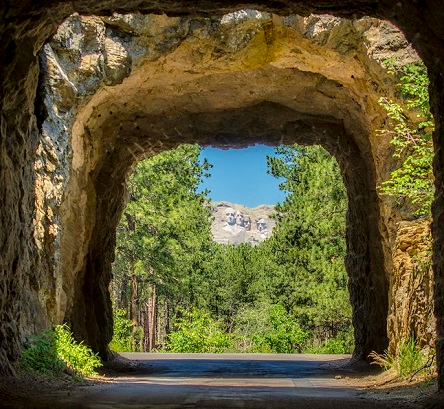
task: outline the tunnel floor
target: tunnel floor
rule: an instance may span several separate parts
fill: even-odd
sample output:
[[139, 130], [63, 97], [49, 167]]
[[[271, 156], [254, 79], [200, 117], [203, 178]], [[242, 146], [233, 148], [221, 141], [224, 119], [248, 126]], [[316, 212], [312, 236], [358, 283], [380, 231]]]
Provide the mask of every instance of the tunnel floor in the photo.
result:
[[348, 408], [352, 409], [399, 408], [444, 408], [444, 400], [434, 393], [436, 386], [375, 387], [377, 377], [374, 371], [365, 371], [347, 365], [351, 356], [342, 355], [233, 354], [158, 354], [128, 353], [104, 369], [103, 376], [99, 380], [78, 384], [58, 384], [51, 388], [51, 383], [42, 381], [25, 386], [20, 380], [0, 381], [0, 392], [4, 395], [0, 402], [0, 408], [38, 408], [91, 409], [114, 408], [133, 409], [156, 408], [164, 409], [179, 408], [308, 408], [324, 409]]

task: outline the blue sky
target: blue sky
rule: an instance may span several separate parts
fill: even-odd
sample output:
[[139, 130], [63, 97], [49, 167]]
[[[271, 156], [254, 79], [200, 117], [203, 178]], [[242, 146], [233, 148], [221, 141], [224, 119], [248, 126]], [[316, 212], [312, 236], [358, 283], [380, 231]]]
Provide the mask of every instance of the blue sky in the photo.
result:
[[250, 207], [255, 207], [261, 204], [268, 204], [273, 205], [284, 200], [285, 194], [278, 187], [279, 180], [266, 173], [267, 169], [266, 162], [266, 155], [273, 155], [274, 148], [261, 145], [257, 145], [243, 149], [234, 149], [224, 150], [213, 148], [204, 148], [201, 153], [201, 158], [206, 157], [213, 167], [210, 171], [211, 177], [207, 178], [201, 186], [201, 190], [206, 188], [211, 191], [209, 197], [215, 201], [226, 201], [237, 204], [241, 204]]

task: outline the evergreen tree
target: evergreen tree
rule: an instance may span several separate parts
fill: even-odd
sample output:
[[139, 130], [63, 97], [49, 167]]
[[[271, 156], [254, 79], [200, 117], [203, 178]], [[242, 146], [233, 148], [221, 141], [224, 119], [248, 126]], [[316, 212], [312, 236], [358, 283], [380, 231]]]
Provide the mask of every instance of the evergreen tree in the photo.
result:
[[[346, 196], [336, 161], [322, 148], [281, 147], [276, 150], [277, 156], [268, 158], [271, 174], [284, 179], [280, 187], [288, 192], [286, 200], [277, 206], [277, 223], [272, 237], [257, 246], [246, 244], [236, 246], [213, 243], [210, 231], [211, 215], [205, 192], [199, 194], [197, 188], [210, 165], [198, 162], [199, 148], [195, 146], [181, 146], [177, 150], [164, 153], [139, 164], [131, 178], [129, 187], [130, 199], [118, 230], [118, 242], [114, 267], [115, 277], [113, 291], [116, 307], [126, 308], [135, 328], [143, 327], [143, 350], [151, 350], [155, 344], [174, 350], [206, 351], [230, 349], [260, 352], [294, 352], [327, 345], [321, 352], [349, 352], [351, 344], [351, 314], [346, 285], [347, 278], [344, 266]], [[118, 322], [128, 328], [120, 309]], [[118, 328], [121, 338], [126, 332]]]
[[328, 152], [319, 146], [309, 147], [284, 146], [276, 149], [277, 157], [269, 157], [268, 161], [271, 175], [285, 179], [279, 186], [289, 193], [284, 202], [276, 206], [278, 224], [275, 228], [273, 236], [266, 244], [276, 264], [274, 274], [270, 274], [268, 286], [273, 301], [280, 303], [293, 313], [303, 329], [311, 331], [316, 339], [322, 341], [349, 333], [351, 326], [351, 310], [347, 288], [347, 277], [344, 265], [345, 251], [345, 234], [346, 194], [337, 162]]
[[188, 308], [201, 302], [206, 297], [202, 271], [212, 245], [210, 229], [210, 209], [206, 196], [207, 192], [197, 192], [201, 178], [206, 177], [209, 164], [205, 161], [201, 165], [198, 160], [200, 147], [191, 145], [183, 145], [174, 150], [163, 153], [139, 163], [129, 181], [129, 200], [117, 232], [117, 248], [114, 266], [114, 286], [113, 290], [115, 302], [118, 307], [126, 307], [130, 304], [130, 315], [135, 327], [141, 325], [144, 330], [144, 350], [151, 350], [158, 341], [162, 341], [169, 329], [170, 321], [179, 306]]

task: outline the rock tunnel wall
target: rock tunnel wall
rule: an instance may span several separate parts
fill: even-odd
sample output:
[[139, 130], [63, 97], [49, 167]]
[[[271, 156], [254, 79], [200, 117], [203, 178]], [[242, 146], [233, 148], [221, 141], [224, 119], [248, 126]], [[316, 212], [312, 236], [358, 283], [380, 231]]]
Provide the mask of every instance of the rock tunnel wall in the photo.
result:
[[[418, 58], [399, 31], [388, 23], [368, 18], [354, 21], [325, 16], [304, 18], [297, 16], [280, 17], [249, 10], [216, 18], [169, 18], [164, 16], [120, 15], [102, 18], [73, 16], [60, 27], [52, 41], [45, 46], [41, 64], [44, 73], [46, 118], [38, 150], [37, 171], [37, 234], [42, 263], [53, 279], [45, 286], [53, 290], [40, 296], [53, 322], [69, 321], [75, 333], [106, 356], [106, 345], [111, 337], [111, 308], [107, 291], [114, 248], [114, 233], [125, 198], [124, 180], [140, 156], [149, 156], [183, 142], [195, 142], [220, 146], [245, 146], [259, 141], [270, 144], [289, 143], [321, 143], [338, 158], [349, 194], [347, 267], [349, 271], [356, 337], [355, 357], [364, 358], [374, 349], [382, 351], [388, 345], [385, 322], [388, 307], [387, 272], [391, 271], [390, 222], [384, 219], [381, 208], [394, 219], [396, 215], [376, 197], [375, 183], [385, 177], [392, 161], [386, 140], [373, 135], [385, 118], [377, 102], [378, 96], [394, 94], [394, 80], [381, 66], [382, 60], [395, 57], [402, 65]], [[392, 330], [391, 341], [396, 344], [400, 335]], [[375, 162], [386, 164], [376, 169]]]
[[[115, 199], [125, 190], [116, 172], [112, 192], [108, 185], [114, 169], [126, 177], [134, 161], [133, 155], [128, 155], [127, 143], [141, 142], [137, 156], [174, 146], [180, 139], [168, 137], [175, 131], [161, 109], [154, 117], [145, 116], [136, 127], [148, 132], [153, 121], [169, 132], [161, 135], [153, 132], [142, 141], [127, 127], [134, 126], [134, 111], [122, 108], [122, 129], [127, 136], [116, 141], [115, 123], [109, 114], [104, 122], [87, 123], [94, 105], [84, 98], [80, 122], [86, 130], [103, 130], [103, 139], [79, 147], [92, 157], [77, 177], [68, 179], [59, 166], [70, 160], [69, 149], [61, 148], [68, 156], [59, 156], [52, 140], [38, 140], [38, 129], [43, 126], [44, 113], [39, 109], [43, 97], [37, 90], [39, 68], [36, 55], [58, 24], [74, 11], [71, 3], [47, 2], [47, 9], [21, 0], [8, 8], [0, 9], [3, 18], [0, 23], [2, 53], [8, 56], [0, 67], [1, 91], [1, 166], [0, 170], [2, 206], [0, 212], [3, 229], [1, 235], [2, 255], [0, 261], [2, 271], [0, 309], [0, 364], [3, 371], [13, 371], [22, 337], [48, 324], [48, 310], [51, 318], [64, 315], [61, 300], [65, 297], [67, 317], [79, 318], [77, 332], [98, 348], [109, 336], [108, 308], [105, 300], [114, 237], [113, 228], [123, 201]], [[361, 220], [360, 224], [349, 223], [348, 233], [351, 250], [347, 261], [349, 271], [360, 271], [351, 280], [351, 291], [357, 305], [368, 305], [355, 311], [355, 324], [360, 323], [359, 316], [370, 316], [373, 323], [387, 308], [379, 291], [386, 291], [385, 272], [390, 270], [389, 248], [393, 239], [391, 213], [378, 200], [374, 187], [391, 165], [383, 159], [384, 144], [366, 140], [379, 116], [373, 100], [365, 97], [374, 93], [365, 82], [353, 86], [337, 77], [342, 72], [333, 67], [329, 74], [327, 65], [310, 77], [299, 67], [288, 72], [310, 83], [319, 100], [317, 113], [303, 108], [301, 101], [291, 104], [287, 101], [258, 101], [253, 112], [275, 112], [286, 125], [287, 143], [320, 141], [339, 159], [351, 199], [362, 201], [366, 215], [354, 215], [352, 206], [348, 220]], [[443, 159], [441, 146], [442, 118], [439, 108], [444, 106], [442, 71], [442, 6], [431, 7], [427, 0], [418, 9], [413, 2], [341, 1], [333, 6], [320, 0], [301, 3], [274, 3], [274, 12], [282, 13], [331, 12], [339, 16], [368, 15], [390, 19], [401, 26], [426, 61], [432, 81], [432, 104], [437, 126], [435, 137], [436, 152], [435, 173], [438, 190], [434, 208], [434, 261], [437, 326], [438, 368], [442, 375], [443, 284], [442, 237], [444, 233], [442, 186]], [[246, 134], [240, 139], [241, 132], [254, 128], [254, 120], [246, 121], [231, 134], [223, 125], [252, 115], [245, 106], [242, 115], [238, 107], [228, 106], [218, 107], [219, 132], [214, 136], [215, 114], [201, 109], [210, 99], [206, 99], [197, 110], [175, 116], [178, 124], [193, 124], [193, 132], [183, 134], [183, 141], [191, 140], [220, 146], [256, 142], [276, 143], [282, 141], [282, 131], [270, 117], [266, 136]], [[204, 1], [189, 3], [166, 1], [161, 5], [146, 1], [137, 5], [141, 12], [168, 12], [172, 14], [224, 14], [236, 8], [236, 4]], [[121, 6], [118, 1], [84, 2], [75, 3], [79, 13], [109, 14], [113, 11], [132, 11], [135, 6], [130, 0]], [[370, 345], [380, 349], [375, 339], [386, 330], [371, 327], [361, 328], [355, 326], [361, 337], [361, 357]], [[46, 172], [59, 178], [50, 197], [42, 197], [42, 209], [35, 208], [34, 188], [53, 182], [45, 179]], [[69, 237], [70, 216], [72, 227], [77, 221], [84, 231], [78, 243], [69, 243], [56, 227], [61, 223]], [[328, 100], [349, 101], [353, 94], [356, 105], [337, 116], [338, 106]], [[77, 277], [71, 296], [62, 288], [66, 273]], [[74, 192], [76, 182], [81, 193], [72, 203], [63, 201], [60, 192]], [[54, 169], [44, 161], [35, 161], [36, 150], [53, 156]], [[95, 319], [91, 328], [80, 318], [92, 312]], [[70, 144], [81, 143], [85, 133], [81, 128]], [[373, 123], [362, 123], [362, 112], [366, 108]], [[329, 36], [324, 33], [317, 40], [328, 49]], [[108, 150], [108, 157], [96, 158], [97, 148]], [[44, 298], [46, 284], [58, 295]], [[275, 67], [265, 68], [263, 74], [273, 78]], [[362, 237], [370, 238], [365, 248], [358, 248]], [[38, 225], [34, 232], [32, 216], [35, 210]], [[264, 64], [264, 55], [258, 65], [248, 67], [253, 70]], [[77, 268], [67, 272], [65, 261]], [[372, 65], [371, 71], [374, 79], [379, 69]], [[98, 333], [98, 325], [105, 328], [103, 337]], [[54, 268], [54, 264], [66, 268], [63, 273]], [[107, 222], [104, 230], [97, 227], [102, 221]], [[259, 9], [263, 7], [260, 1], [251, 6]], [[356, 178], [356, 171], [362, 169], [362, 178]], [[103, 208], [112, 216], [105, 220]], [[97, 276], [88, 275], [89, 271], [98, 271]], [[267, 28], [262, 35], [267, 44]], [[77, 208], [77, 213], [69, 213], [71, 208]], [[99, 98], [114, 97], [105, 93]], [[104, 251], [103, 259], [96, 255]], [[82, 216], [75, 220], [73, 214]], [[99, 287], [89, 284], [102, 283]]]

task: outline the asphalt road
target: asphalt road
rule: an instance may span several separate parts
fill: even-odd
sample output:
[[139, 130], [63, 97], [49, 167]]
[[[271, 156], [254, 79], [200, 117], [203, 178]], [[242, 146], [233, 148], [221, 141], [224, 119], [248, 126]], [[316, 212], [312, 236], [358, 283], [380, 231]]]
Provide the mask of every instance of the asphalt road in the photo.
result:
[[396, 396], [388, 396], [357, 388], [353, 381], [353, 374], [341, 370], [341, 364], [347, 361], [348, 356], [320, 355], [238, 354], [140, 354], [133, 353], [121, 355], [131, 361], [129, 365], [115, 368], [108, 383], [84, 387], [67, 396], [62, 393], [55, 397], [60, 408], [67, 409], [77, 408], [100, 409], [110, 408], [135, 409], [157, 408], [161, 409], [184, 408], [288, 408], [345, 409], [406, 408], [415, 406]]

